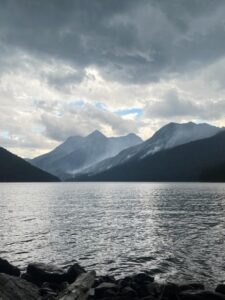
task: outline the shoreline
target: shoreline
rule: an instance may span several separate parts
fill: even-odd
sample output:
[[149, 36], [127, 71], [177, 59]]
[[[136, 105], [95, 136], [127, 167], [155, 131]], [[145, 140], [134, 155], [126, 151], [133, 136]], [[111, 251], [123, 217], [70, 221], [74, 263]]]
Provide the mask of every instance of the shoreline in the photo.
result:
[[138, 273], [118, 279], [110, 275], [100, 276], [94, 271], [87, 272], [84, 268], [77, 263], [70, 266], [66, 271], [56, 266], [40, 263], [34, 263], [28, 264], [25, 272], [21, 272], [21, 270], [6, 260], [0, 258], [0, 300], [52, 300], [56, 299], [61, 300], [114, 300], [196, 300], [202, 299], [209, 300], [225, 300], [225, 283], [218, 283], [214, 291], [205, 288], [204, 283], [200, 282], [196, 282], [189, 281], [181, 283], [175, 282], [156, 282], [154, 278], [146, 272]]

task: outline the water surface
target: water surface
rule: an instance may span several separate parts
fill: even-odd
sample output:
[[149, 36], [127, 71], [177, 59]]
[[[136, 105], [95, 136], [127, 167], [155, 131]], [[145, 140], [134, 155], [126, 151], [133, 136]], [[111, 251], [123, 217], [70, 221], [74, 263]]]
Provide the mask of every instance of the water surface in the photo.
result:
[[225, 278], [225, 184], [181, 183], [0, 183], [0, 256], [5, 258], [23, 268], [30, 262], [36, 261], [56, 263], [62, 267], [66, 267], [77, 260], [88, 269], [96, 269], [100, 274], [109, 273], [120, 276], [138, 271], [148, 271], [159, 279], [176, 280], [201, 280], [210, 284], [214, 284]]

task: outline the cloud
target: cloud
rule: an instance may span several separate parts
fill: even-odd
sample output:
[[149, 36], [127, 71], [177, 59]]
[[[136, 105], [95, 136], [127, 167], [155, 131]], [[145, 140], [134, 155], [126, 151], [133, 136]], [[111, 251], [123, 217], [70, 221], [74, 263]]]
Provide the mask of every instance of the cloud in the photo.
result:
[[174, 117], [185, 116], [192, 116], [194, 112], [195, 113], [199, 114], [199, 109], [198, 105], [195, 104], [190, 101], [185, 99], [181, 99], [176, 90], [172, 89], [167, 92], [164, 96], [163, 100], [154, 102], [151, 104], [147, 106], [146, 113], [148, 116], [152, 117], [169, 118], [173, 119]]
[[49, 138], [59, 141], [63, 141], [70, 136], [75, 135], [79, 135], [83, 136], [88, 134], [97, 129], [104, 132], [109, 132], [115, 135], [122, 135], [128, 132], [136, 132], [138, 127], [136, 120], [126, 120], [115, 114], [106, 110], [102, 110], [101, 108], [98, 108], [93, 105], [87, 103], [83, 106], [78, 108], [69, 107], [65, 107], [61, 115], [53, 115], [46, 112], [42, 114], [41, 119], [42, 123], [45, 128], [44, 134]]
[[24, 156], [33, 156], [51, 149], [70, 135], [86, 134], [98, 128], [108, 135], [126, 134], [132, 131], [139, 134], [144, 138], [148, 138], [155, 130], [169, 121], [205, 121], [220, 125], [225, 125], [224, 115], [225, 43], [225, 4], [223, 0], [212, 1], [208, 0], [139, 0], [107, 1], [95, 0], [47, 0], [7, 0], [0, 3], [0, 144]]
[[150, 118], [157, 118], [169, 120], [180, 119], [192, 119], [192, 118], [210, 121], [219, 119], [224, 116], [225, 108], [225, 99], [200, 102], [196, 99], [192, 99], [190, 100], [179, 94], [177, 90], [173, 89], [167, 91], [161, 100], [157, 101], [153, 101], [152, 103], [146, 105], [145, 110], [145, 117]]
[[[143, 83], [158, 80], [167, 72], [178, 72], [184, 68], [191, 67], [196, 63], [201, 65], [218, 57], [224, 55], [225, 37], [224, 25], [222, 21], [225, 9], [224, 1], [219, 0], [212, 5], [212, 1], [183, 0], [170, 2], [154, 0], [129, 1], [125, 0], [119, 4], [112, 0], [102, 1], [98, 0], [86, 1], [57, 0], [41, 1], [11, 0], [2, 2], [0, 16], [1, 39], [4, 47], [11, 50], [19, 49], [32, 54], [45, 60], [51, 58], [64, 61], [79, 70], [79, 74], [74, 74], [75, 80], [81, 80], [85, 75], [85, 68], [95, 65], [103, 77], [115, 81], [134, 82]], [[58, 79], [51, 75], [53, 83], [62, 81], [72, 81], [71, 75], [65, 74], [63, 80], [63, 76], [58, 75]]]

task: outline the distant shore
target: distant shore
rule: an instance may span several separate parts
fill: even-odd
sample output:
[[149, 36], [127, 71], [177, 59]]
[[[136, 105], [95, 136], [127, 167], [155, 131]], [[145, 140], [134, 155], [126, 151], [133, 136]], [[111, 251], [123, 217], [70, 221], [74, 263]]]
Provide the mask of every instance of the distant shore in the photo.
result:
[[225, 299], [225, 284], [221, 283], [215, 287], [215, 291], [207, 290], [202, 282], [192, 282], [174, 283], [170, 282], [160, 283], [155, 282], [153, 277], [147, 273], [140, 273], [125, 277], [121, 279], [115, 279], [112, 275], [102, 276], [98, 276], [95, 271], [88, 272], [81, 266], [77, 263], [73, 264], [65, 271], [55, 266], [39, 263], [32, 263], [27, 266], [26, 270], [23, 274], [18, 267], [12, 265], [6, 260], [0, 258], [0, 300], [51, 300], [55, 299], [64, 300], [95, 300], [99, 299], [108, 300], [177, 300], [196, 300], [200, 299], [211, 300], [221, 300]]

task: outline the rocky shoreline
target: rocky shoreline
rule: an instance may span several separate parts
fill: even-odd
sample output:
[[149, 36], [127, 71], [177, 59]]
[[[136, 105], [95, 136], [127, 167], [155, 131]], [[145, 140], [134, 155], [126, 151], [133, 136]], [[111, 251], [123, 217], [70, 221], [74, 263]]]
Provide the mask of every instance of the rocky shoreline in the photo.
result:
[[19, 268], [11, 264], [6, 260], [0, 258], [0, 300], [87, 300], [173, 300], [225, 300], [225, 284], [219, 284], [214, 291], [205, 290], [204, 284], [199, 282], [173, 283], [169, 282], [163, 283], [158, 283], [147, 273], [143, 273], [135, 274], [131, 276], [127, 276], [121, 279], [116, 279], [112, 276], [97, 276], [95, 271], [87, 272], [77, 263], [72, 265], [65, 271], [55, 266], [39, 263], [32, 263], [28, 265], [26, 270], [23, 274]]

